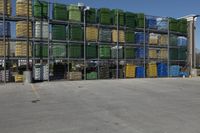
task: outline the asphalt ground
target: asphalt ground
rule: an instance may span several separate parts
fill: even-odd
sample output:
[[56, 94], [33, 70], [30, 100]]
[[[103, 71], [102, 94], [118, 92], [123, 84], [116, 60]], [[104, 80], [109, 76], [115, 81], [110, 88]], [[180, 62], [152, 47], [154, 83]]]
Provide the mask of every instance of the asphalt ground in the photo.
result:
[[0, 133], [200, 133], [200, 78], [191, 78], [187, 79], [177, 78], [166, 78], [162, 79], [136, 79], [114, 80], [81, 81], [70, 81], [48, 82], [41, 83], [30, 85], [24, 85], [20, 83], [16, 84], [13, 83], [4, 85], [0, 84]]

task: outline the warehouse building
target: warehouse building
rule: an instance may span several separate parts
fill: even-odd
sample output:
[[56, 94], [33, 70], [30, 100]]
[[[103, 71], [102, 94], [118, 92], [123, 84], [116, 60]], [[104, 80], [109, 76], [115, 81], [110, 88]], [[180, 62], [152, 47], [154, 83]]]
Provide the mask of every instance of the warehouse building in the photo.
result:
[[[191, 37], [190, 35], [192, 27], [190, 26], [191, 22], [184, 18], [178, 19], [167, 17], [161, 17], [146, 15], [143, 13], [136, 13], [125, 11], [118, 9], [113, 9], [103, 8], [97, 9], [85, 6], [80, 3], [76, 5], [72, 4], [68, 5], [57, 3], [50, 3], [46, 1], [34, 0], [16, 0], [17, 3], [11, 3], [11, 0], [0, 0], [0, 81], [5, 82], [22, 82], [24, 78], [23, 73], [30, 76], [30, 80], [39, 81], [62, 80], [84, 80], [107, 79], [130, 78], [141, 78], [172, 77], [189, 76], [191, 71], [190, 63], [191, 45]], [[11, 8], [13, 4], [16, 6], [16, 11]], [[16, 32], [13, 36], [10, 32]], [[11, 27], [16, 29], [11, 31]]]

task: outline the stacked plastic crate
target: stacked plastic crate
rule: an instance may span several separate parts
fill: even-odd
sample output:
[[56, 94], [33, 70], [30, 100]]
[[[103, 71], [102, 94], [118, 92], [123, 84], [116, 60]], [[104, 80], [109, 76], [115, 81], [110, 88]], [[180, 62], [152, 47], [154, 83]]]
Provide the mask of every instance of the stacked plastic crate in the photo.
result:
[[98, 39], [98, 29], [95, 27], [86, 27], [86, 39], [87, 41], [91, 41], [96, 42]]
[[[27, 15], [32, 16], [32, 0], [21, 0], [16, 0], [16, 16], [29, 16]], [[27, 11], [28, 7], [28, 1], [29, 1], [29, 12]]]
[[81, 12], [78, 6], [76, 5], [70, 5], [70, 7], [69, 5], [67, 9], [68, 9], [69, 16], [68, 20], [71, 21], [81, 22], [82, 18], [81, 17]]
[[125, 20], [124, 22], [124, 14], [123, 10], [117, 9], [113, 9], [112, 12], [112, 16], [113, 24], [115, 25], [119, 24], [120, 26], [124, 26], [125, 22], [124, 24]]
[[177, 39], [177, 46], [181, 47], [178, 49], [178, 60], [186, 60], [187, 58], [187, 38], [183, 36], [179, 36]]
[[167, 73], [168, 68], [167, 70], [167, 64], [163, 63], [157, 63], [157, 71], [158, 77], [167, 77], [168, 75], [168, 71]]
[[43, 58], [44, 56], [44, 58], [47, 57], [48, 57], [48, 45], [47, 44], [39, 43], [35, 43], [35, 47], [34, 52], [35, 57]]
[[96, 44], [94, 43], [88, 43], [87, 47], [86, 48], [86, 55], [87, 59], [96, 59], [98, 56], [98, 48]]
[[133, 13], [129, 12], [125, 12], [125, 23], [126, 27], [133, 28], [137, 27], [136, 26], [136, 23], [137, 15]]
[[[27, 55], [27, 47], [28, 49], [27, 45], [28, 45], [26, 41], [20, 41], [16, 42], [15, 52], [15, 56], [20, 57], [26, 57]], [[32, 54], [32, 48], [30, 43], [29, 45], [29, 55], [31, 58]]]
[[10, 71], [9, 70], [3, 71], [5, 70], [1, 70], [0, 73], [0, 81], [4, 81], [9, 82], [11, 77], [10, 76]]
[[66, 46], [65, 44], [58, 43], [54, 43], [52, 47], [52, 54], [53, 58], [66, 57], [66, 51], [67, 53]]
[[100, 28], [99, 33], [99, 41], [102, 42], [111, 42], [111, 35], [112, 33], [110, 29]]
[[169, 67], [170, 71], [169, 75], [172, 77], [178, 77], [180, 72], [180, 66], [178, 65], [172, 65], [171, 67], [170, 65], [170, 69]]
[[96, 23], [97, 22], [96, 19], [97, 15], [96, 17], [96, 9], [94, 8], [90, 8], [90, 9], [86, 11], [86, 22], [89, 23]]
[[136, 48], [130, 46], [126, 46], [124, 49], [124, 55], [126, 59], [135, 59], [136, 52]]
[[[117, 30], [112, 30], [112, 40], [113, 42], [118, 42], [118, 41], [122, 43], [124, 43], [125, 42], [125, 34], [123, 30], [119, 30], [118, 32]], [[119, 36], [118, 35], [119, 34]], [[119, 37], [119, 38], [118, 38]]]
[[8, 45], [9, 45], [7, 41], [5, 46], [3, 41], [0, 41], [0, 56], [2, 56], [2, 58], [5, 54], [7, 57], [9, 52], [8, 51]]
[[148, 62], [146, 71], [147, 77], [154, 78], [152, 77], [157, 77], [158, 76], [157, 73], [157, 64], [155, 63], [149, 63]]
[[70, 43], [72, 44], [69, 44], [69, 58], [79, 58], [79, 59], [83, 57], [83, 45], [81, 44], [77, 44], [79, 43], [74, 44]]
[[82, 29], [81, 25], [75, 24], [71, 25], [70, 25], [66, 27], [66, 38], [72, 41], [82, 41], [83, 39], [83, 27]]
[[42, 21], [36, 21], [35, 26], [35, 38], [47, 39], [49, 36], [49, 31], [48, 22]]
[[65, 25], [52, 25], [52, 39], [55, 40], [66, 40], [66, 30]]
[[126, 64], [126, 67], [125, 70], [126, 68], [125, 73], [126, 78], [135, 78], [135, 72], [136, 66], [133, 64]]
[[117, 55], [118, 55], [118, 59], [122, 59], [123, 57], [123, 47], [121, 46], [115, 46], [111, 48], [111, 58], [113, 59], [117, 59]]
[[63, 4], [54, 3], [53, 6], [53, 19], [58, 20], [68, 20], [68, 17], [67, 6]]
[[110, 59], [111, 57], [111, 49], [109, 45], [108, 44], [106, 45], [105, 43], [104, 45], [100, 45], [99, 48], [99, 55], [101, 59]]
[[136, 69], [136, 78], [144, 78], [145, 74], [145, 68], [142, 66], [137, 66]]
[[97, 12], [98, 22], [101, 24], [106, 25], [110, 25], [111, 23], [111, 19], [112, 13], [110, 9], [106, 8], [100, 8]]
[[33, 9], [34, 7], [34, 17], [39, 18], [47, 18], [48, 16], [48, 3], [46, 1], [34, 0], [34, 4]]
[[12, 12], [11, 13], [12, 9], [11, 0], [6, 0], [5, 2], [7, 3], [4, 3], [4, 0], [1, 0], [0, 3], [0, 14], [3, 15], [4, 13], [4, 7], [6, 4], [5, 10], [6, 8], [5, 13], [5, 15], [10, 16]]

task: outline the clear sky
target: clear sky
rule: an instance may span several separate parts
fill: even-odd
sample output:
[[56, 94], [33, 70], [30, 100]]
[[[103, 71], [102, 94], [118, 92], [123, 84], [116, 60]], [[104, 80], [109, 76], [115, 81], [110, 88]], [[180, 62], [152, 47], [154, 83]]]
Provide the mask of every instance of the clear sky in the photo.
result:
[[[142, 12], [148, 15], [162, 16], [179, 18], [180, 17], [191, 14], [200, 14], [200, 0], [49, 0], [52, 2], [64, 3], [69, 4], [75, 4], [79, 2], [81, 2], [91, 7], [102, 8], [100, 7], [117, 8], [122, 9], [126, 11], [138, 12]], [[198, 48], [200, 49], [200, 18], [199, 18], [197, 23], [197, 27], [196, 42]]]

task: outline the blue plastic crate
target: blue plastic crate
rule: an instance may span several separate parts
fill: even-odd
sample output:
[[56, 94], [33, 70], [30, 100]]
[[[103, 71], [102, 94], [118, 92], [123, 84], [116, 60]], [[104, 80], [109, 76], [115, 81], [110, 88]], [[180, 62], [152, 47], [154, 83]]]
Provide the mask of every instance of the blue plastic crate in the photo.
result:
[[160, 30], [168, 30], [168, 20], [165, 18], [158, 18], [156, 19], [157, 23], [156, 26], [157, 24], [157, 29]]
[[142, 32], [136, 32], [135, 35], [135, 40], [136, 44], [143, 44], [145, 40], [145, 42], [146, 43], [148, 43], [148, 37], [149, 39], [147, 32], [145, 35], [145, 39], [144, 38], [144, 33]]
[[152, 29], [156, 29], [157, 27], [157, 21], [155, 17], [146, 17], [146, 23], [148, 28]]
[[136, 67], [136, 78], [144, 78], [144, 75], [145, 71], [144, 67], [140, 66]]
[[142, 48], [138, 48], [137, 47], [136, 52], [135, 54], [137, 55], [135, 55], [137, 59], [138, 58], [144, 58], [144, 49]]
[[186, 76], [184, 77], [189, 77], [189, 73], [187, 72], [180, 72], [179, 75], [181, 77]]
[[180, 66], [176, 65], [172, 65], [171, 67], [170, 65], [170, 71], [169, 75], [172, 77], [179, 77], [180, 71]]
[[188, 42], [187, 38], [182, 36], [179, 36], [177, 39], [177, 45], [180, 46], [187, 46], [187, 42]]
[[11, 36], [10, 23], [9, 22], [5, 22], [5, 30], [4, 34], [3, 31], [3, 23], [1, 20], [0, 25], [0, 37], [3, 37], [4, 35], [5, 32], [5, 34], [6, 37], [10, 37]]
[[167, 64], [163, 63], [157, 63], [157, 69], [158, 77], [167, 77], [168, 75]]

